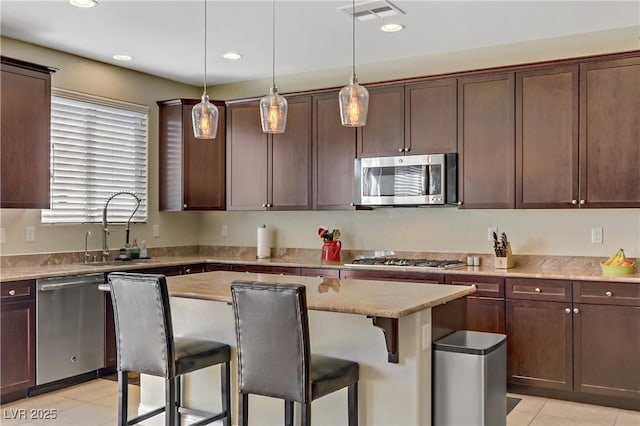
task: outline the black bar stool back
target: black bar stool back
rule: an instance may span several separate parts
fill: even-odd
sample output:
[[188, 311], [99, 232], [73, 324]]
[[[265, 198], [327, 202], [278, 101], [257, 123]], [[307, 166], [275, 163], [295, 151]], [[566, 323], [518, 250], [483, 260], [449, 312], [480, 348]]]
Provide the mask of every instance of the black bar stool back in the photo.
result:
[[[113, 305], [117, 345], [118, 397], [118, 425], [123, 426], [136, 424], [165, 411], [165, 425], [170, 426], [180, 425], [182, 412], [204, 417], [195, 424], [203, 425], [222, 419], [225, 426], [231, 426], [230, 393], [230, 346], [219, 342], [197, 339], [174, 337], [166, 280], [163, 275], [141, 274], [113, 272], [108, 277]], [[221, 390], [222, 412], [217, 414], [182, 407], [182, 376], [195, 370], [221, 364]], [[165, 378], [165, 405], [127, 421], [128, 379], [127, 372], [130, 371], [161, 377]]]
[[349, 426], [355, 426], [358, 422], [357, 391], [359, 365], [352, 361], [318, 355], [310, 354], [309, 329], [305, 287], [297, 284], [269, 284], [257, 282], [234, 281], [231, 286], [233, 307], [236, 327], [238, 362], [239, 408], [239, 425], [248, 426], [248, 394], [254, 394], [284, 399], [285, 425], [293, 425], [293, 402], [301, 403], [301, 426], [311, 425], [311, 401], [348, 386], [348, 408]]

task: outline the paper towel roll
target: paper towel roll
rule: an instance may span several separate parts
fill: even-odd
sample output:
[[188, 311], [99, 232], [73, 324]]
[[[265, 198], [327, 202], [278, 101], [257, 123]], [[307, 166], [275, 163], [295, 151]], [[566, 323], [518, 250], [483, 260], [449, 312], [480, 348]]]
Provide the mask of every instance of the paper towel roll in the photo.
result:
[[270, 256], [271, 242], [270, 229], [263, 225], [257, 228], [257, 258], [269, 258]]

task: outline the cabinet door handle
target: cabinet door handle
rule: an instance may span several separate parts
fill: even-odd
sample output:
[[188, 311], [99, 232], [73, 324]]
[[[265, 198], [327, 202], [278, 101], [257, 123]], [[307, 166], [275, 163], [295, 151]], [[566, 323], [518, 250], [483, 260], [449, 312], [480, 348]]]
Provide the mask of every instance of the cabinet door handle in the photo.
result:
[[411, 147], [408, 147], [407, 149], [406, 147], [404, 151], [406, 152], [410, 152], [411, 151]]
[[9, 290], [8, 294], [11, 296], [13, 296], [17, 293], [16, 292], [14, 289], [10, 289], [12, 290]]
[[191, 270], [192, 269], [189, 268], [185, 269], [185, 273], [188, 274], [192, 273], [191, 272]]
[[265, 206], [267, 206], [269, 208], [273, 207], [273, 204], [269, 203]]
[[582, 199], [582, 201], [581, 199], [579, 203], [581, 204], [579, 205], [583, 205], [586, 204], [586, 201]]
[[459, 206], [463, 205], [463, 201], [458, 201], [457, 204]]
[[398, 151], [399, 152], [401, 153], [404, 152], [404, 148], [399, 148]]
[[574, 314], [577, 314], [581, 311], [577, 308], [574, 308], [573, 311]]
[[266, 202], [265, 204], [264, 202], [262, 205], [263, 208], [266, 208], [267, 206]]
[[565, 313], [569, 314], [571, 313], [571, 309], [569, 308], [565, 308]]
[[350, 206], [353, 207], [355, 206], [355, 203], [351, 202], [353, 203], [350, 203]]
[[608, 291], [604, 294], [608, 297], [610, 297], [614, 294], [610, 291]]
[[183, 208], [185, 209], [189, 206], [187, 204], [183, 204]]
[[579, 203], [578, 202], [576, 199], [573, 199], [571, 202], [571, 204], [575, 205]]
[[534, 291], [536, 293], [541, 293], [541, 289], [539, 288], [535, 288]]

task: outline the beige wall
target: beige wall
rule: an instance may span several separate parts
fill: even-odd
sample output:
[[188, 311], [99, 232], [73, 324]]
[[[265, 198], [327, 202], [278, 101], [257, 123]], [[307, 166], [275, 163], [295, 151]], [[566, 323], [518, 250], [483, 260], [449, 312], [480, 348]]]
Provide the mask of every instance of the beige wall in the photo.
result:
[[[149, 140], [148, 163], [148, 191], [149, 215], [147, 224], [133, 224], [131, 230], [131, 236], [146, 240], [149, 246], [188, 245], [196, 243], [198, 238], [198, 214], [158, 212], [158, 108], [155, 102], [159, 100], [183, 97], [199, 98], [201, 89], [118, 67], [2, 37], [1, 42], [2, 55], [57, 68], [57, 72], [52, 75], [52, 86], [149, 106], [150, 113], [148, 122]], [[0, 226], [5, 229], [5, 242], [0, 245], [1, 255], [74, 251], [83, 250], [85, 231], [90, 230], [93, 236], [88, 247], [96, 250], [101, 248], [101, 225], [41, 225], [40, 220], [40, 210], [10, 209], [0, 209]], [[115, 250], [124, 244], [124, 231], [122, 226], [113, 226], [108, 245]], [[25, 226], [35, 226], [35, 242], [25, 242]], [[160, 238], [152, 238], [152, 224], [160, 224]]]
[[[265, 224], [274, 229], [274, 247], [320, 248], [316, 231], [319, 226], [342, 229], [344, 248], [382, 250], [418, 250], [489, 253], [491, 246], [486, 237], [487, 226], [497, 226], [509, 234], [515, 253], [597, 256], [605, 256], [622, 246], [629, 256], [640, 257], [640, 209], [554, 210], [483, 210], [467, 211], [454, 208], [406, 208], [340, 212], [198, 212], [180, 213], [158, 212], [158, 135], [158, 111], [154, 101], [179, 97], [199, 97], [200, 89], [2, 37], [2, 54], [58, 68], [52, 79], [54, 86], [147, 105], [150, 109], [149, 132], [149, 223], [132, 226], [132, 235], [146, 239], [150, 247], [197, 244], [255, 246], [257, 225]], [[373, 65], [357, 66], [361, 83], [558, 58], [639, 49], [637, 27], [545, 41], [521, 43], [503, 47], [421, 57]], [[100, 248], [100, 225], [40, 225], [40, 210], [1, 209], [0, 226], [5, 228], [6, 240], [0, 247], [2, 255], [82, 250], [85, 230], [91, 230], [94, 236], [89, 248]], [[339, 86], [347, 81], [349, 69], [278, 77], [281, 92]], [[208, 88], [212, 98], [230, 99], [263, 95], [270, 83], [268, 79]], [[591, 227], [604, 227], [604, 244], [590, 244]], [[117, 248], [124, 239], [121, 228], [109, 237], [110, 247]], [[25, 226], [36, 227], [36, 242], [24, 243]], [[161, 238], [151, 238], [152, 224], [160, 224]], [[228, 236], [221, 236], [221, 225], [227, 225]]]

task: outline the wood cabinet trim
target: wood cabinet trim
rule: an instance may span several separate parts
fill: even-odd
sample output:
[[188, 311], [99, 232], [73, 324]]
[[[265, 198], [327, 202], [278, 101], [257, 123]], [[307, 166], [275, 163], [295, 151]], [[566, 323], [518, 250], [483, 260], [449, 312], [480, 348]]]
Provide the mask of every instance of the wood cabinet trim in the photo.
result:
[[571, 281], [539, 279], [508, 279], [506, 281], [506, 297], [509, 299], [519, 299], [539, 301], [571, 302], [572, 298], [572, 290]]

